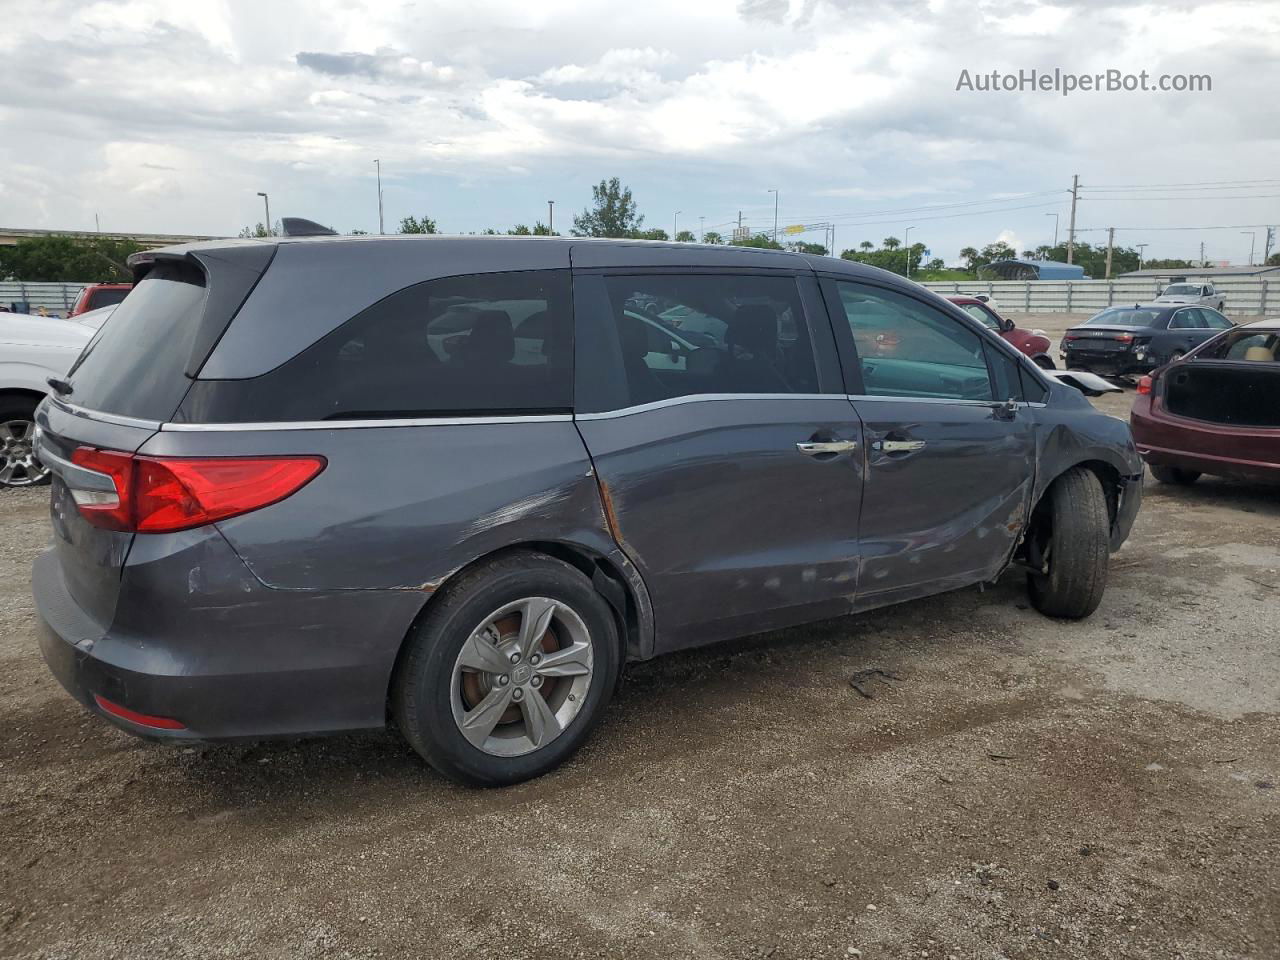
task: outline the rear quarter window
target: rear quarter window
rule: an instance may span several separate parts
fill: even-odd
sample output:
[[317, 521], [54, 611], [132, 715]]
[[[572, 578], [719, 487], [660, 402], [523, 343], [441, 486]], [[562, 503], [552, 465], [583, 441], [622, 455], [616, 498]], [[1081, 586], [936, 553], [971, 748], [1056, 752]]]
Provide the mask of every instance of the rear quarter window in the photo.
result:
[[419, 283], [385, 297], [272, 371], [248, 380], [198, 380], [176, 418], [190, 422], [280, 422], [517, 414], [564, 413], [572, 410], [572, 316], [568, 270], [542, 270], [460, 276]]

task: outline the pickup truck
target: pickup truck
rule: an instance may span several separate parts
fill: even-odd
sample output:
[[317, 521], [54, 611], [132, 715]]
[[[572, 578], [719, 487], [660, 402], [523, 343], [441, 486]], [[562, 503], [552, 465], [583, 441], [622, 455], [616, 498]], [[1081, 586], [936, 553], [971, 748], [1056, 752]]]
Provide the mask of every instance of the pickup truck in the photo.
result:
[[1177, 282], [1164, 288], [1153, 303], [1160, 304], [1187, 304], [1212, 307], [1222, 313], [1225, 309], [1225, 295], [1215, 289], [1213, 283], [1199, 283]]

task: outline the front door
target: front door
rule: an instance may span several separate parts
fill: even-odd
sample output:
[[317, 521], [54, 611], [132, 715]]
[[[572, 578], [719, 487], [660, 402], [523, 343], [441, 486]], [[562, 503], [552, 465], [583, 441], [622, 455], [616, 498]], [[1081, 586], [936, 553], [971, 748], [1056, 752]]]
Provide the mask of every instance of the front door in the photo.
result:
[[848, 358], [847, 375], [857, 393], [849, 398], [863, 423], [868, 448], [860, 536], [862, 558], [857, 607], [865, 609], [963, 586], [993, 577], [1009, 559], [1026, 522], [1035, 470], [1034, 419], [1022, 397], [1016, 362], [993, 337], [990, 342], [972, 326], [922, 300], [870, 284], [828, 280], [823, 284], [834, 316], [848, 325], [836, 333]]
[[574, 278], [579, 380], [577, 423], [591, 456], [615, 537], [642, 573], [653, 602], [660, 651], [851, 612], [858, 566], [857, 529], [862, 486], [863, 429], [836, 376], [820, 383], [813, 342], [815, 328], [834, 361], [828, 320], [820, 315], [812, 330], [803, 308], [796, 277], [787, 274], [665, 273], [599, 273]]

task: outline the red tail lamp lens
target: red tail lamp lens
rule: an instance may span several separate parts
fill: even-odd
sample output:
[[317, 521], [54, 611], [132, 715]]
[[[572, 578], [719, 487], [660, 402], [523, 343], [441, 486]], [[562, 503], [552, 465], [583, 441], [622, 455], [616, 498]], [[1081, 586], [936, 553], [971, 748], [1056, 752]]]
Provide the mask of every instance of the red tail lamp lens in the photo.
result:
[[116, 496], [73, 490], [80, 511], [91, 524], [109, 529], [147, 533], [173, 532], [206, 525], [268, 506], [296, 493], [326, 467], [326, 459], [316, 456], [237, 458], [170, 458], [148, 457], [82, 447], [72, 454], [73, 463], [110, 476], [115, 486]]
[[1137, 383], [1136, 392], [1141, 395], [1151, 394], [1153, 387], [1153, 378], [1150, 376], [1142, 376]]

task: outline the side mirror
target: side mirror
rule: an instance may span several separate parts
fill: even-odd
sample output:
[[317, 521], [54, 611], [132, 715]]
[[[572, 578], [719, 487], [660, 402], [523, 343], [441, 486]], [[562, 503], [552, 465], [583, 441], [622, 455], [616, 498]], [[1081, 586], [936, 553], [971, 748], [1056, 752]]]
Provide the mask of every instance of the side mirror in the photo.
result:
[[1001, 317], [1001, 329], [1007, 332], [1014, 329], [1016, 325], [1013, 320]]

